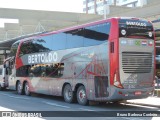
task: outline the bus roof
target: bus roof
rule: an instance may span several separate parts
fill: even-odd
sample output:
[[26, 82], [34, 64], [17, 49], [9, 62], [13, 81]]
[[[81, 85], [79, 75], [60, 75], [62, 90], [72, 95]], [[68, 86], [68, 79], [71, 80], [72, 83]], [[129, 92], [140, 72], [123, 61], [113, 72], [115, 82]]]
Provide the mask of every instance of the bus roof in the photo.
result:
[[114, 19], [133, 19], [144, 20], [149, 21], [147, 20], [142, 18], [130, 17], [114, 17], [110, 18], [97, 21], [95, 21], [88, 23], [76, 26], [74, 26], [62, 29], [55, 31], [48, 32], [44, 33], [40, 33], [40, 34], [25, 38], [17, 41], [18, 42], [23, 41], [21, 42], [31, 40], [35, 38], [38, 38], [44, 36], [55, 34], [63, 32], [66, 32], [72, 30], [78, 29], [92, 25], [101, 23], [108, 22]]

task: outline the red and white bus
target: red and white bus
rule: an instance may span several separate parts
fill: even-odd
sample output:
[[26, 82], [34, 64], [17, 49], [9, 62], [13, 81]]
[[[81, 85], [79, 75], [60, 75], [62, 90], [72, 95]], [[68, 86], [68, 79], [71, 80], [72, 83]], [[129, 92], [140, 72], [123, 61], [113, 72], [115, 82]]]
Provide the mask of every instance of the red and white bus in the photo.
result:
[[12, 69], [8, 78], [9, 84], [9, 88], [17, 90], [18, 94], [23, 94], [30, 95], [31, 92], [57, 96], [63, 96], [65, 101], [70, 103], [76, 100], [82, 105], [86, 105], [89, 100], [103, 102], [108, 101], [116, 101], [132, 99], [143, 98], [147, 97], [153, 93], [154, 87], [155, 50], [154, 30], [151, 22], [143, 19], [133, 18], [110, 18], [110, 19], [94, 22], [87, 24], [47, 33], [23, 39], [13, 44], [11, 48], [11, 61], [9, 61], [9, 69]]

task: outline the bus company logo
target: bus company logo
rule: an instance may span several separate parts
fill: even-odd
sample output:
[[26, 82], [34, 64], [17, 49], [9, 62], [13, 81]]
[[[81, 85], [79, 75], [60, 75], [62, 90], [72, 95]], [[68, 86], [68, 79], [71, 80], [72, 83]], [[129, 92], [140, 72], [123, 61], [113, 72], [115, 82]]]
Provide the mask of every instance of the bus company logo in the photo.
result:
[[51, 53], [46, 53], [38, 54], [28, 55], [28, 62], [29, 64], [40, 63], [45, 63], [56, 62], [58, 59], [58, 54], [55, 52], [49, 52]]
[[96, 54], [93, 52], [89, 53], [82, 53], [81, 56], [91, 58]]
[[138, 22], [136, 22], [126, 21], [127, 26], [128, 25], [137, 26], [146, 27], [147, 26], [146, 23]]

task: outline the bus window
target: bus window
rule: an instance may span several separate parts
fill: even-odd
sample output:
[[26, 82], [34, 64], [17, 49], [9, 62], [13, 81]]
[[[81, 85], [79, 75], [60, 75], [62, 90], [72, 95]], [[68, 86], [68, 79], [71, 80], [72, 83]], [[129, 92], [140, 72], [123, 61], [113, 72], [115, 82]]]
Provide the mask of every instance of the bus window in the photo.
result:
[[66, 33], [60, 33], [56, 34], [53, 34], [53, 38], [51, 44], [51, 50], [55, 51], [56, 50], [61, 50], [66, 48]]
[[67, 48], [83, 47], [83, 41], [84, 39], [82, 35], [83, 35], [83, 29], [75, 29], [77, 30], [73, 30], [65, 33], [67, 33]]
[[16, 75], [20, 77], [26, 76], [39, 77], [51, 77], [55, 78], [60, 77], [63, 75], [64, 67], [64, 63], [58, 63], [54, 64], [36, 64], [31, 66], [29, 65], [23, 66], [17, 69]]
[[11, 49], [10, 56], [16, 56], [17, 50], [19, 45], [19, 41], [15, 43], [11, 46]]
[[29, 54], [35, 51], [36, 51], [36, 50], [32, 41], [26, 41], [22, 43], [20, 51], [20, 55], [18, 56], [26, 55], [24, 54]]
[[16, 74], [16, 76], [21, 77], [26, 76], [24, 77], [29, 76], [31, 66], [30, 68], [30, 65], [25, 65], [27, 66], [23, 66], [17, 69]]
[[[35, 50], [36, 49], [37, 49], [38, 52], [46, 52], [52, 50], [50, 49], [52, 45], [51, 43], [52, 39], [52, 37], [50, 36], [43, 36], [43, 37], [35, 39], [33, 42]], [[37, 51], [35, 51], [35, 52], [36, 52]]]
[[30, 40], [23, 42], [20, 50], [20, 55], [18, 56], [21, 56], [27, 54], [35, 53], [40, 52], [49, 51], [50, 49], [45, 46], [43, 46], [45, 42], [46, 43], [43, 39], [42, 39], [37, 39], [33, 40]]
[[110, 23], [105, 23], [101, 24], [92, 26], [86, 27], [84, 31], [84, 38], [85, 36], [84, 41], [84, 46], [88, 46], [101, 44], [108, 40], [109, 36], [110, 28]]

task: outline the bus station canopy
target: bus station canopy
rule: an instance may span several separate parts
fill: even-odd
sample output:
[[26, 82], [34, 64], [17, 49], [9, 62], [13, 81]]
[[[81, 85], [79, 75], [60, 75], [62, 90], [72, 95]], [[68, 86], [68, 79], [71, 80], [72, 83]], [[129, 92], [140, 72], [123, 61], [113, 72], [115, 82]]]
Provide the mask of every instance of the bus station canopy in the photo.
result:
[[31, 10], [14, 9], [4, 8], [0, 8], [0, 18], [13, 19], [18, 19], [19, 23], [6, 23], [4, 24], [4, 28], [0, 28], [0, 46], [2, 49], [7, 48], [5, 45], [9, 46], [9, 42], [11, 44], [15, 41], [21, 37], [28, 35], [30, 36], [30, 35], [39, 33], [43, 32], [52, 31], [60, 29], [71, 26], [73, 26], [97, 20], [102, 19], [102, 16], [97, 15], [93, 14], [75, 13], [61, 12], [49, 11]]
[[[59, 12], [51, 11], [29, 10], [17, 9], [4, 8], [0, 8], [0, 18], [13, 19], [18, 19], [19, 23], [6, 23], [4, 24], [4, 28], [0, 28], [0, 50], [5, 50], [10, 49], [11, 44], [16, 41], [25, 36], [31, 36], [38, 33], [57, 30], [71, 26], [74, 26], [93, 21], [104, 19], [104, 16], [102, 15], [79, 13]], [[160, 15], [159, 11], [160, 5], [160, 1], [154, 0], [151, 1], [151, 2], [146, 5], [142, 7], [135, 8], [131, 8], [120, 6], [109, 6], [109, 10], [110, 12], [106, 17], [106, 18], [115, 17], [138, 17], [147, 19], [151, 21], [157, 20], [159, 19], [160, 21]], [[160, 28], [160, 22], [156, 22], [155, 21], [154, 26], [156, 29]]]

